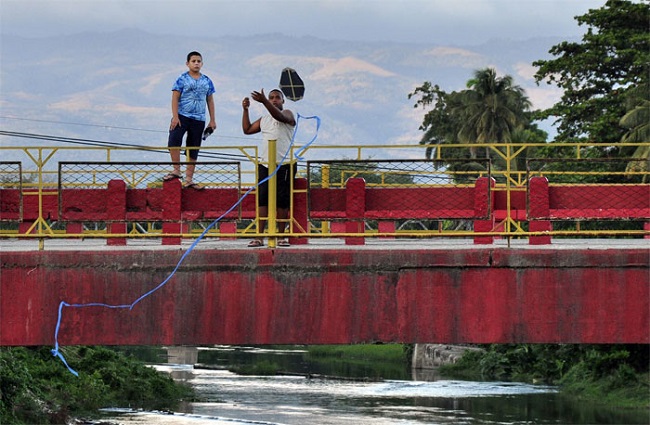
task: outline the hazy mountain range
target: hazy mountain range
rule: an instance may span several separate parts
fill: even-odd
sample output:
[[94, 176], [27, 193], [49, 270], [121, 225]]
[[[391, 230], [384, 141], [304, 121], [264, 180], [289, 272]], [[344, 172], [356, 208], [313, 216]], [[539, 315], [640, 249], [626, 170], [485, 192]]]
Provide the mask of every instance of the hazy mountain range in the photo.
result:
[[[263, 88], [267, 91], [278, 85], [281, 70], [285, 67], [295, 68], [303, 78], [306, 88], [305, 98], [298, 102], [287, 101], [286, 107], [303, 116], [317, 115], [322, 119], [317, 143], [333, 145], [368, 144], [418, 144], [421, 134], [418, 128], [426, 111], [413, 108], [415, 101], [407, 95], [427, 80], [447, 91], [461, 90], [477, 68], [495, 67], [499, 75], [509, 74], [527, 93], [536, 108], [548, 107], [560, 98], [559, 90], [545, 84], [538, 86], [534, 83], [532, 61], [549, 57], [548, 50], [563, 39], [532, 39], [525, 41], [492, 40], [477, 46], [439, 45], [433, 40], [417, 44], [348, 42], [313, 38], [295, 38], [277, 34], [261, 36], [196, 39], [192, 37], [160, 36], [133, 30], [123, 30], [115, 33], [87, 33], [43, 39], [30, 39], [4, 35], [1, 40], [0, 121], [3, 130], [144, 145], [166, 145], [166, 130], [170, 117], [171, 84], [185, 69], [186, 54], [192, 50], [199, 50], [205, 58], [203, 72], [214, 80], [216, 88], [217, 133], [207, 141], [212, 144], [253, 144], [257, 139], [241, 134], [241, 99], [253, 90]], [[0, 145], [38, 145], [44, 142], [1, 136]], [[313, 123], [305, 121], [304, 135], [298, 134], [305, 143], [314, 131]], [[263, 113], [260, 107], [252, 109], [253, 118]]]

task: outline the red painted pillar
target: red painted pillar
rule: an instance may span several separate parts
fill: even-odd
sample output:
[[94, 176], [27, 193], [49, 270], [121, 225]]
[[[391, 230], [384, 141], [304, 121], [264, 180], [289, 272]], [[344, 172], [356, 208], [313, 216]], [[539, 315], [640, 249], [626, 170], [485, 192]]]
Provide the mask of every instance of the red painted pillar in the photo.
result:
[[[529, 182], [528, 200], [529, 206], [528, 210], [529, 228], [530, 232], [552, 231], [552, 224], [550, 220], [540, 220], [536, 218], [550, 218], [549, 184], [547, 177], [532, 177]], [[530, 245], [551, 244], [551, 235], [544, 235], [542, 236], [530, 236], [529, 241]]]
[[336, 234], [337, 233], [345, 233], [346, 231], [346, 224], [345, 222], [333, 221], [334, 222], [330, 222], [330, 233]]
[[[494, 198], [491, 194], [491, 189], [495, 187], [495, 180], [492, 178], [487, 178], [483, 177], [476, 180], [474, 191], [474, 212], [476, 217], [489, 217], [485, 219], [479, 219], [474, 221], [474, 232], [489, 232], [493, 230], [495, 225], [494, 208]], [[494, 238], [491, 236], [474, 236], [474, 244], [492, 244]]]
[[[107, 234], [113, 234], [126, 233], [126, 183], [122, 180], [111, 180], [108, 184], [106, 194], [106, 206], [107, 228]], [[107, 245], [114, 246], [122, 246], [126, 245], [126, 238], [109, 238], [107, 240]]]
[[[165, 198], [165, 202], [162, 213], [163, 219], [163, 233], [181, 233], [181, 218], [182, 196], [182, 188], [180, 179], [174, 179], [172, 180], [163, 182], [163, 190]], [[181, 245], [181, 236], [176, 237], [162, 237], [162, 245]]]
[[[307, 179], [303, 178], [297, 178], [294, 182], [293, 205], [292, 217], [295, 222], [293, 225], [293, 232], [307, 233], [308, 228], [307, 193], [306, 191], [308, 186]], [[289, 238], [291, 245], [302, 245], [308, 243], [308, 239], [304, 237], [295, 237]]]
[[[220, 240], [233, 240], [237, 239], [234, 236], [237, 231], [237, 223], [230, 221], [222, 221], [218, 223], [220, 235]], [[227, 236], [232, 234], [233, 236]]]
[[30, 228], [34, 223], [34, 220], [30, 220], [26, 221], [24, 220], [19, 223], [19, 234], [27, 234], [27, 233]]
[[[350, 178], [346, 184], [346, 233], [364, 233], [365, 200], [365, 180], [362, 178]], [[361, 245], [365, 244], [365, 238], [361, 237], [346, 237], [345, 240], [346, 245]]]
[[82, 234], [83, 232], [83, 223], [79, 222], [69, 222], [65, 224], [66, 228], [66, 234]]
[[[393, 221], [388, 221], [382, 220], [378, 222], [378, 231], [381, 233], [395, 233], [396, 229], [395, 222]], [[394, 237], [392, 236], [382, 236], [382, 238], [389, 239], [394, 239]]]

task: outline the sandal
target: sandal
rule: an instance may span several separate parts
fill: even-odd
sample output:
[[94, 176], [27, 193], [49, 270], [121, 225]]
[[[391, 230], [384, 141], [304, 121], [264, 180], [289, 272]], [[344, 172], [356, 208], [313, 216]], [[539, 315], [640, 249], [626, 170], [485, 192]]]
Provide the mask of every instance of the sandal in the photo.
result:
[[277, 244], [278, 247], [289, 247], [290, 245], [289, 241], [286, 239], [282, 239], [278, 241]]
[[182, 186], [184, 187], [182, 188], [187, 189], [202, 190], [205, 188], [195, 183], [188, 183]]
[[264, 246], [262, 241], [256, 239], [249, 242], [248, 247], [262, 247]]
[[181, 179], [181, 176], [177, 174], [173, 173], [168, 173], [161, 179], [164, 181], [170, 181], [176, 179]]

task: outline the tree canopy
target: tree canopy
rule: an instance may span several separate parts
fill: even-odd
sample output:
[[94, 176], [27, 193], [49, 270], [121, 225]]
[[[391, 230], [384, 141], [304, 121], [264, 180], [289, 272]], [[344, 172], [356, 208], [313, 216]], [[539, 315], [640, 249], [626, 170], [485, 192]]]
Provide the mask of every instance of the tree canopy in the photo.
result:
[[[546, 133], [538, 129], [532, 122], [533, 114], [530, 110], [531, 104], [523, 89], [514, 83], [513, 77], [507, 75], [499, 77], [494, 69], [486, 68], [475, 71], [473, 77], [467, 83], [467, 88], [461, 91], [448, 93], [427, 81], [409, 94], [409, 98], [418, 97], [414, 107], [429, 107], [433, 104], [433, 108], [426, 113], [420, 128], [424, 133], [420, 143], [427, 146], [427, 157], [431, 158], [437, 156], [444, 160], [453, 159], [490, 158], [498, 163], [499, 157], [491, 154], [488, 148], [482, 153], [472, 149], [448, 148], [444, 150], [444, 155], [436, 155], [436, 147], [444, 144], [469, 143], [496, 144], [514, 142], [546, 142]], [[471, 163], [466, 163], [464, 167], [473, 167]]]
[[[541, 119], [555, 117], [558, 125], [557, 141], [569, 141], [590, 140], [596, 142], [619, 142], [627, 129], [619, 122], [626, 113], [627, 92], [648, 83], [650, 75], [650, 33], [649, 29], [650, 9], [647, 3], [622, 0], [608, 0], [602, 8], [589, 10], [586, 14], [575, 18], [579, 25], [585, 25], [587, 30], [580, 43], [565, 41], [552, 47], [549, 52], [556, 58], [548, 60], [538, 60], [532, 64], [538, 68], [535, 78], [538, 83], [543, 82], [560, 87], [564, 92], [560, 101], [538, 115]], [[646, 89], [645, 94], [647, 100], [648, 93]]]

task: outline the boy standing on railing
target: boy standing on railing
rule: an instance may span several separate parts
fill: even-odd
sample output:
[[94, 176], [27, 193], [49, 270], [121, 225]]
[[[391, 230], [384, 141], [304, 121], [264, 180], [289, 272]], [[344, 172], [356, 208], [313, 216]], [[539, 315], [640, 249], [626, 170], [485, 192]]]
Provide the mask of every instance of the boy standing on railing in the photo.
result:
[[[210, 78], [200, 72], [203, 65], [202, 57], [199, 52], [193, 51], [187, 55], [187, 63], [188, 71], [179, 76], [172, 87], [172, 99], [171, 103], [172, 115], [169, 132], [168, 147], [175, 148], [182, 146], [183, 137], [187, 132], [186, 147], [193, 147], [198, 149], [188, 149], [186, 154], [190, 158], [186, 168], [186, 177], [183, 188], [203, 189], [192, 181], [201, 142], [205, 130], [207, 134], [213, 132], [216, 128], [214, 98], [215, 88]], [[180, 149], [170, 149], [171, 159], [174, 163], [172, 172], [164, 176], [162, 180], [167, 181], [181, 178], [180, 163]], [[206, 128], [205, 122], [206, 104], [210, 116], [210, 120]]]
[[[283, 108], [284, 96], [280, 90], [276, 89], [271, 90], [267, 98], [262, 88], [261, 92], [253, 91], [250, 96], [256, 101], [264, 105], [269, 114], [262, 117], [251, 123], [249, 113], [250, 100], [246, 96], [242, 102], [243, 111], [242, 120], [242, 127], [244, 134], [262, 133], [264, 145], [258, 166], [258, 183], [266, 179], [272, 171], [264, 164], [268, 164], [268, 140], [276, 140], [276, 162], [279, 167], [276, 174], [277, 190], [277, 208], [278, 232], [283, 233], [287, 223], [291, 198], [291, 179], [295, 177], [297, 167], [295, 161], [291, 170], [291, 159], [287, 153], [290, 148], [294, 129], [296, 123], [293, 112]], [[264, 182], [257, 187], [257, 195], [260, 217], [268, 217], [268, 182]], [[249, 247], [263, 247], [263, 239], [255, 239], [249, 243]], [[278, 242], [278, 246], [289, 246], [288, 240], [282, 239]], [[264, 231], [266, 221], [261, 219], [260, 228], [260, 233]]]

